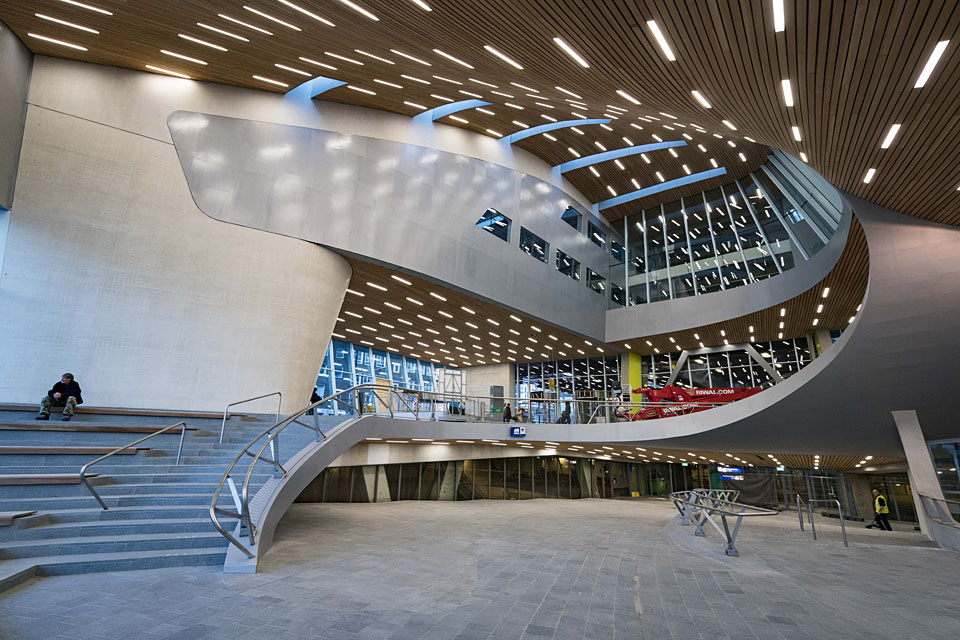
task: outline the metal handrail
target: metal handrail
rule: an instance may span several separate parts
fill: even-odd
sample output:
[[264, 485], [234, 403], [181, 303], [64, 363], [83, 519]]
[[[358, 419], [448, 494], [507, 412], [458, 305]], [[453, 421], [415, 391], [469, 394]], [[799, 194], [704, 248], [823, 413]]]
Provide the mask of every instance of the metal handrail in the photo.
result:
[[182, 421], [173, 425], [166, 427], [137, 440], [126, 445], [118, 448], [84, 465], [80, 470], [80, 477], [81, 481], [95, 498], [104, 510], [108, 510], [108, 508], [100, 496], [95, 490], [86, 477], [87, 469], [105, 459], [146, 440], [180, 426], [182, 426], [176, 461], [176, 465], [180, 464], [184, 438], [186, 431], [186, 422]]
[[[256, 464], [260, 461], [267, 446], [274, 442], [281, 431], [292, 424], [296, 424], [310, 428], [298, 419], [324, 403], [334, 400], [341, 402], [340, 396], [366, 389], [374, 391], [393, 391], [385, 387], [372, 384], [364, 384], [351, 387], [321, 399], [277, 422], [257, 436], [238, 453], [222, 476], [213, 495], [209, 510], [209, 515], [214, 526], [229, 542], [250, 558], [256, 557], [251, 551], [225, 529], [217, 517], [218, 514], [232, 517], [245, 521], [251, 544], [256, 544], [256, 533], [249, 509], [249, 482]], [[246, 454], [253, 457], [245, 475], [241, 493], [238, 496], [231, 474], [236, 465]], [[216, 507], [224, 485], [229, 482], [237, 510], [233, 512]], [[281, 474], [287, 473], [280, 463], [278, 455], [275, 451], [272, 463]], [[314, 429], [320, 439], [326, 439], [316, 420], [316, 413], [314, 413], [315, 421]], [[265, 436], [269, 436], [256, 453], [251, 453], [251, 449]]]
[[[949, 508], [941, 505], [952, 504], [960, 505], [960, 501], [952, 500], [929, 496], [925, 494], [918, 493], [927, 515], [935, 521], [945, 526], [956, 528], [960, 528], [960, 522], [958, 522]], [[936, 513], [932, 513], [928, 501], [936, 508]]]
[[282, 394], [280, 391], [276, 391], [262, 395], [234, 402], [227, 405], [224, 410], [219, 441], [222, 445], [223, 440], [225, 425], [228, 415], [228, 411], [231, 407], [276, 395], [278, 396], [278, 404], [275, 418], [275, 422], [279, 422], [279, 418], [282, 401]]
[[[733, 490], [718, 490], [694, 489], [694, 490], [671, 493], [669, 497], [680, 513], [682, 525], [694, 524], [696, 537], [705, 537], [703, 525], [709, 522], [717, 532], [725, 536], [727, 544], [725, 552], [727, 556], [738, 557], [739, 553], [734, 544], [744, 517], [777, 515], [778, 511], [756, 506], [735, 502], [741, 492]], [[732, 531], [728, 525], [727, 516], [736, 517], [737, 521]], [[712, 515], [719, 515], [722, 523], [722, 528], [712, 519]], [[731, 497], [731, 491], [736, 494]]]
[[803, 500], [798, 493], [796, 499], [800, 528], [804, 532], [802, 504], [807, 504], [808, 517], [814, 541], [818, 540], [815, 526], [813, 504], [816, 503], [835, 503], [837, 507], [840, 521], [843, 542], [845, 547], [849, 547], [845, 527], [845, 523], [841, 504], [838, 499], [819, 499]]

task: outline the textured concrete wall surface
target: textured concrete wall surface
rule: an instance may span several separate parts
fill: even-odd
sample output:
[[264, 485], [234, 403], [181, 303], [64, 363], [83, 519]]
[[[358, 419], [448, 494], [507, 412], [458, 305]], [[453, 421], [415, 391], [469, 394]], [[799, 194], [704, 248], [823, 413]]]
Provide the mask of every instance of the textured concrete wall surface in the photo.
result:
[[10, 209], [12, 205], [20, 150], [33, 55], [5, 25], [0, 21], [0, 208]]
[[[16, 195], [10, 223], [0, 295], [0, 400], [11, 402], [37, 402], [65, 370], [75, 373], [89, 405], [220, 410], [229, 402], [275, 390], [283, 391], [289, 409], [304, 406], [318, 370], [350, 277], [350, 267], [340, 256], [314, 244], [215, 221], [198, 210], [191, 198], [172, 144], [30, 104]], [[244, 409], [270, 411], [270, 401]]]

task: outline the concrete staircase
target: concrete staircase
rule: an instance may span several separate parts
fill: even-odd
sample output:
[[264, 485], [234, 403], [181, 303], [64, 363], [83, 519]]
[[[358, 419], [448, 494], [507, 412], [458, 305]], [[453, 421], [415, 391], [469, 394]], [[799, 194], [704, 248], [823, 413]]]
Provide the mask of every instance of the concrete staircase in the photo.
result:
[[[132, 455], [116, 455], [90, 469], [99, 475], [91, 481], [109, 509], [104, 511], [84, 486], [76, 482], [52, 484], [0, 484], [0, 513], [24, 515], [10, 518], [11, 524], [0, 527], [0, 591], [35, 576], [195, 565], [222, 565], [228, 543], [211, 525], [207, 511], [216, 486], [229, 463], [245, 445], [273, 423], [273, 416], [233, 416], [228, 420], [223, 444], [219, 444], [220, 419], [188, 416], [180, 466], [175, 464], [180, 433], [157, 435], [138, 446], [151, 447]], [[0, 475], [12, 482], [11, 476], [66, 474], [77, 475], [81, 466], [99, 456], [71, 454], [69, 447], [119, 447], [144, 436], [143, 427], [159, 429], [181, 420], [177, 417], [77, 413], [71, 423], [63, 424], [55, 413], [49, 423], [34, 421], [35, 412], [0, 410], [0, 444], [10, 447], [61, 447], [63, 454], [0, 453]], [[259, 486], [270, 476], [268, 465], [258, 465], [256, 479]], [[242, 459], [235, 474], [241, 481], [249, 463]], [[43, 430], [55, 423], [58, 430]], [[227, 494], [220, 503], [232, 501]], [[81, 430], [59, 430], [75, 426]]]

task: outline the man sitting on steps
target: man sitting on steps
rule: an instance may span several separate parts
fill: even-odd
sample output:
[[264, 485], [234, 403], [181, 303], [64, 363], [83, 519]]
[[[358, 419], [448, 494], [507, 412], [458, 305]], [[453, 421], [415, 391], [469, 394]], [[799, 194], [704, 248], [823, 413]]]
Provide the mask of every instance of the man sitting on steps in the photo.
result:
[[50, 413], [52, 406], [64, 406], [62, 421], [70, 421], [76, 406], [82, 403], [81, 388], [74, 378], [73, 373], [64, 373], [61, 378], [42, 400], [40, 413], [35, 420], [49, 420]]

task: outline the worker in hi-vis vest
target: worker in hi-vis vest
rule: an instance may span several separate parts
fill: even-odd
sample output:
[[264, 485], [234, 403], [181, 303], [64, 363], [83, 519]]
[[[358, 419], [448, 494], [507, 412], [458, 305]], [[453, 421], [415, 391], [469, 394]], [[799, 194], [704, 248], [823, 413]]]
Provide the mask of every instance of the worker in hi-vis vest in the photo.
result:
[[865, 527], [870, 528], [876, 526], [882, 530], [893, 531], [888, 519], [889, 508], [884, 496], [876, 488], [872, 492], [874, 499], [875, 521]]

